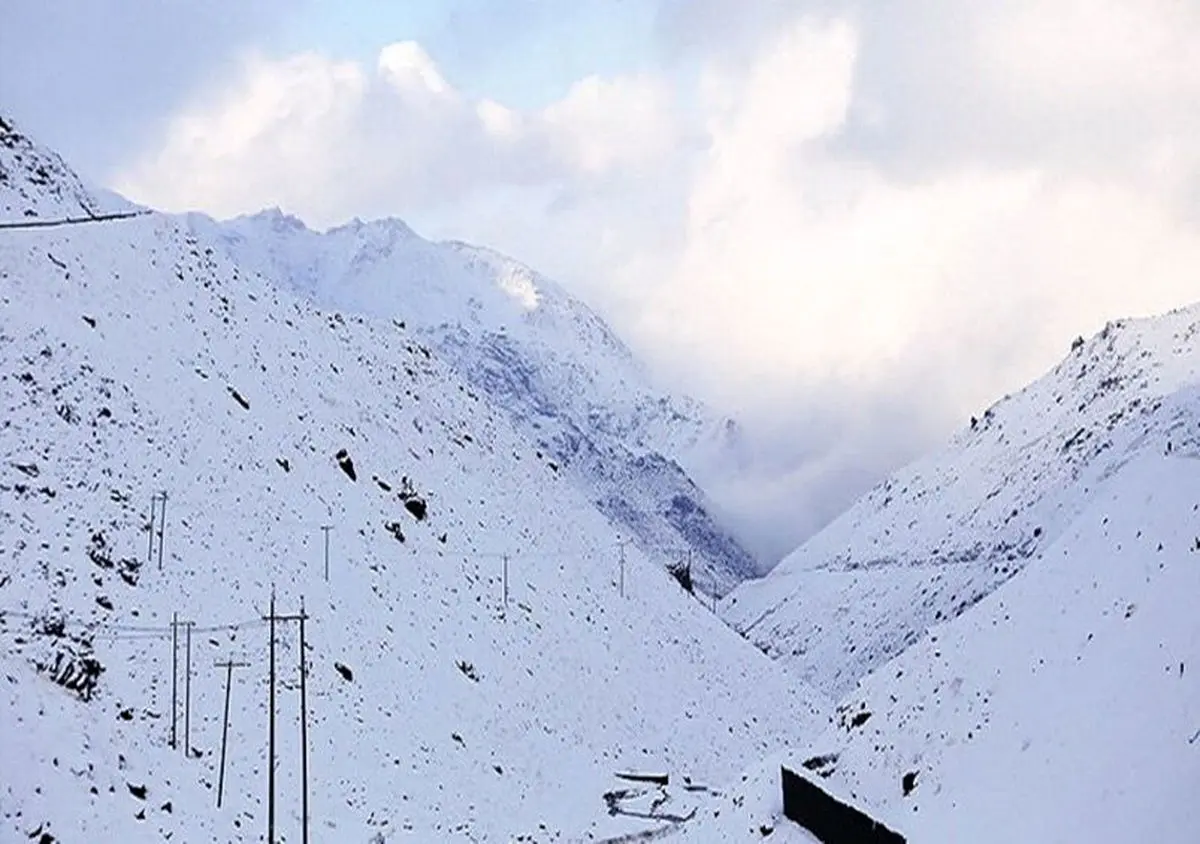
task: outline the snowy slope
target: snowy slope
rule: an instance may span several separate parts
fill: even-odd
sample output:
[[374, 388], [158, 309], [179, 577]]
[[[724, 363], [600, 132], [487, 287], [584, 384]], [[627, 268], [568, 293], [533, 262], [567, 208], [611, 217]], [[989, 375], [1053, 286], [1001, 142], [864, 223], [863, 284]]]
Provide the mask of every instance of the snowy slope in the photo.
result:
[[957, 618], [936, 624], [922, 640], [871, 673], [838, 707], [825, 734], [797, 754], [772, 754], [670, 839], [695, 842], [764, 840], [809, 841], [804, 830], [781, 818], [780, 763], [804, 772], [829, 791], [921, 844], [1037, 842], [1041, 844], [1123, 844], [1130, 841], [1193, 844], [1200, 823], [1200, 616], [1195, 609], [1200, 587], [1200, 388], [1190, 386], [1162, 399], [1155, 411], [1168, 438], [1147, 443], [1093, 486], [1037, 559]]
[[[812, 726], [825, 706], [678, 588], [654, 558], [627, 547], [622, 597], [615, 531], [590, 500], [474, 388], [398, 322], [329, 313], [244, 271], [179, 219], [153, 214], [125, 220], [0, 233], [0, 694], [0, 841], [256, 841], [265, 835], [268, 629], [262, 620], [274, 584], [281, 614], [306, 606], [311, 804], [315, 840], [574, 841], [662, 828], [708, 792], [676, 787], [648, 819], [608, 809], [617, 770], [669, 772], [673, 782], [722, 783]], [[68, 217], [98, 201], [57, 159], [5, 125], [0, 132], [0, 220]], [[299, 839], [298, 628], [290, 621], [279, 629], [278, 832]], [[192, 622], [190, 756], [171, 750], [171, 614]], [[225, 806], [214, 809], [225, 677], [214, 661], [248, 661], [233, 674]], [[168, 491], [162, 566], [148, 557], [150, 496]], [[332, 524], [330, 580], [322, 578], [322, 524]], [[181, 640], [179, 697], [185, 694]]]
[[243, 268], [292, 286], [325, 307], [404, 322], [476, 389], [507, 410], [514, 423], [625, 533], [646, 550], [672, 549], [677, 558], [692, 553], [696, 576], [706, 590], [724, 593], [743, 578], [756, 574], [756, 564], [731, 533], [712, 518], [708, 494], [694, 483], [687, 470], [731, 457], [738, 445], [736, 424], [716, 421], [696, 402], [656, 390], [633, 355], [596, 314], [552, 281], [496, 252], [456, 242], [434, 243], [420, 238], [400, 220], [356, 221], [318, 234], [297, 219], [272, 210], [222, 223], [194, 213], [186, 218], [192, 231], [216, 242]]
[[[830, 787], [871, 807], [880, 819], [919, 842], [1110, 842], [1151, 841], [1190, 844], [1200, 825], [1200, 619], [1195, 605], [1200, 589], [1200, 391], [1187, 395], [1187, 435], [1176, 440], [1172, 454], [1144, 454], [1099, 486], [1085, 510], [1039, 560], [956, 621], [934, 628], [928, 638], [871, 676], [840, 708], [839, 724], [800, 758], [837, 757], [819, 767]], [[905, 797], [904, 776], [913, 786]]]
[[766, 651], [783, 660], [794, 673], [840, 699], [864, 675], [921, 638], [931, 625], [960, 614], [1028, 564], [1042, 557], [1093, 500], [1102, 481], [1142, 454], [1168, 452], [1192, 423], [1173, 398], [1200, 382], [1200, 307], [1195, 306], [1149, 320], [1113, 322], [1089, 341], [1078, 341], [1064, 361], [1028, 388], [997, 403], [955, 436], [946, 448], [905, 468], [871, 491], [846, 513], [799, 548], [766, 577], [740, 586], [726, 604], [727, 618]]

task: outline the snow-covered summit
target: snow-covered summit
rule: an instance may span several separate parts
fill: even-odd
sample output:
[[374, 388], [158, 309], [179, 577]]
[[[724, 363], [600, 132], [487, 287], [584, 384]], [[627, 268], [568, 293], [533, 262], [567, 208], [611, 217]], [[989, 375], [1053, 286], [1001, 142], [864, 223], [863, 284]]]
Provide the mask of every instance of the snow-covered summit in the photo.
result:
[[1078, 339], [1064, 360], [1036, 383], [990, 407], [958, 432], [946, 447], [894, 474], [778, 565], [769, 576], [740, 586], [729, 603], [728, 618], [763, 648], [785, 661], [793, 671], [839, 697], [851, 689], [859, 678], [922, 637], [929, 626], [960, 614], [1047, 550], [1089, 505], [1102, 481], [1144, 453], [1169, 453], [1196, 426], [1196, 405], [1179, 398], [1200, 381], [1200, 305], [1154, 318], [1113, 322], [1090, 340]]
[[690, 555], [703, 590], [723, 592], [757, 571], [756, 563], [732, 534], [712, 517], [711, 494], [696, 484], [689, 470], [737, 444], [731, 429], [695, 401], [657, 389], [638, 360], [597, 314], [550, 279], [493, 250], [454, 242], [425, 241], [400, 220], [355, 221], [320, 233], [273, 209], [219, 223], [196, 213], [186, 218], [193, 232], [219, 244], [239, 266], [290, 285], [326, 307], [397, 321], [428, 343], [476, 389], [507, 410], [516, 425], [628, 536], [644, 549], [668, 550], [678, 560]]

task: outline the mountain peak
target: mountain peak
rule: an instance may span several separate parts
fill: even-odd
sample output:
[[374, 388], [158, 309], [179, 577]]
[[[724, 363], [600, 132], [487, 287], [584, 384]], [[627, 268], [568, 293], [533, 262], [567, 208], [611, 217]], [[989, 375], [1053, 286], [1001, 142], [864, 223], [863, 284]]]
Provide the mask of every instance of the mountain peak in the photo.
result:
[[54, 152], [42, 146], [21, 131], [13, 120], [0, 113], [0, 221], [7, 222], [95, 217], [106, 214], [133, 210], [137, 207], [109, 191], [95, 191], [86, 186], [74, 171]]
[[457, 241], [433, 242], [421, 238], [399, 219], [355, 220], [322, 233], [282, 226], [276, 211], [203, 229], [226, 245], [231, 259], [276, 281], [301, 290], [320, 305], [374, 317], [397, 320], [429, 344], [475, 389], [509, 413], [516, 424], [561, 471], [583, 486], [614, 523], [646, 548], [669, 547], [696, 554], [696, 580], [707, 591], [725, 592], [740, 579], [757, 572], [757, 562], [715, 518], [707, 491], [689, 471], [737, 439], [717, 434], [722, 424], [692, 400], [671, 395], [653, 385], [632, 353], [597, 314], [562, 287], [521, 262], [490, 249]]

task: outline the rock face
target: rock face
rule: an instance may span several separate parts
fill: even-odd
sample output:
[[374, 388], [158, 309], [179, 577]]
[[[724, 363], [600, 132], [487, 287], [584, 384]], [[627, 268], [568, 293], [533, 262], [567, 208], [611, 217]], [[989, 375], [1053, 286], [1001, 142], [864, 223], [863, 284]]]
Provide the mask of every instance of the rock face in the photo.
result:
[[1197, 410], [1193, 395], [1200, 380], [1200, 305], [1151, 319], [1115, 321], [1090, 340], [1075, 343], [1063, 362], [1029, 387], [996, 403], [954, 436], [946, 448], [907, 467], [873, 489], [841, 517], [794, 552], [767, 577], [742, 585], [725, 604], [728, 620], [793, 671], [838, 697], [848, 692], [861, 677], [924, 636], [930, 626], [960, 615], [1026, 566], [1037, 563], [1092, 502], [1104, 481], [1144, 454], [1184, 456], [1197, 452]]
[[757, 564], [733, 535], [712, 517], [712, 492], [698, 487], [688, 469], [736, 446], [738, 426], [730, 420], [716, 420], [697, 402], [656, 389], [632, 354], [596, 314], [549, 279], [496, 252], [455, 242], [433, 243], [422, 239], [398, 219], [358, 222], [320, 233], [275, 210], [220, 223], [199, 215], [188, 215], [190, 229], [214, 242], [243, 267], [290, 286], [324, 306], [385, 319], [453, 367], [475, 395], [506, 411], [513, 424], [533, 441], [548, 470], [562, 474], [600, 508], [616, 529], [645, 549], [671, 549], [677, 560], [692, 553], [697, 582], [704, 591], [724, 593], [739, 581], [757, 573]]

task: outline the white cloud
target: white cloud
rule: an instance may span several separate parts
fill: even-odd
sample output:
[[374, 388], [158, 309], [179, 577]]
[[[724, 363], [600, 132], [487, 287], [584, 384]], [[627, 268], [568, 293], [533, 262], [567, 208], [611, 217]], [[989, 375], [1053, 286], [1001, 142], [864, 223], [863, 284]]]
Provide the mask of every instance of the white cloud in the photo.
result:
[[626, 77], [610, 80], [590, 76], [574, 84], [563, 99], [550, 105], [541, 113], [540, 118], [567, 156], [569, 165], [584, 173], [601, 173], [620, 166], [635, 166], [659, 160], [671, 152], [676, 142], [674, 125], [671, 116], [673, 106], [663, 85], [648, 77]]
[[[150, 203], [230, 214], [276, 203], [318, 223], [391, 212], [410, 217], [427, 231], [493, 244], [577, 285], [662, 369], [749, 423], [755, 460], [723, 504], [752, 531], [764, 553], [776, 553], [834, 512], [881, 470], [933, 443], [953, 425], [1052, 364], [1074, 335], [1098, 329], [1107, 318], [1159, 311], [1200, 297], [1200, 116], [1193, 107], [1200, 93], [1200, 11], [1170, 0], [964, 4], [952, 15], [927, 0], [858, 8], [839, 16], [835, 0], [820, 2], [820, 16], [804, 13], [809, 3], [708, 0], [676, 6], [672, 17], [701, 65], [686, 99], [667, 77], [583, 78], [558, 102], [532, 112], [462, 95], [417, 44], [392, 45], [372, 70], [314, 55], [248, 62], [237, 85], [197, 102], [173, 121], [160, 148], [130, 165], [117, 186]], [[737, 44], [724, 51], [726, 28]]]
[[603, 177], [620, 167], [637, 166], [669, 153], [674, 145], [672, 107], [661, 86], [649, 78], [585, 79], [574, 85], [564, 99], [536, 112], [522, 113], [488, 99], [472, 102], [450, 85], [421, 45], [406, 41], [382, 48], [373, 73], [355, 62], [341, 62], [313, 53], [277, 60], [247, 58], [236, 84], [200, 100], [172, 119], [160, 145], [117, 173], [115, 187], [133, 197], [167, 209], [202, 208], [222, 216], [243, 213], [271, 203], [295, 212], [318, 225], [350, 217], [390, 214], [438, 206], [497, 187]]
[[380, 77], [403, 94], [420, 96], [425, 95], [435, 98], [453, 96], [453, 92], [432, 59], [420, 45], [411, 41], [389, 44], [381, 50], [378, 60], [378, 69]]

